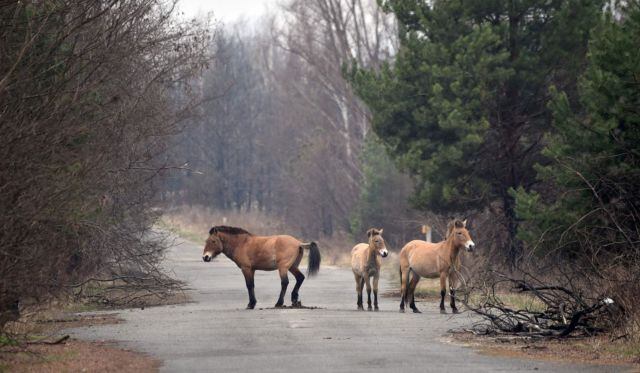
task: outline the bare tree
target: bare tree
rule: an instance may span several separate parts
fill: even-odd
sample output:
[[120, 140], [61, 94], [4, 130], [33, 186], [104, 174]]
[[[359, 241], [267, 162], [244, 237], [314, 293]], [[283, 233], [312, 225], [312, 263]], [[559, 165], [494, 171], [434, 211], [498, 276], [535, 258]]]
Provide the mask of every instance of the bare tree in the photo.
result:
[[11, 2], [0, 6], [0, 130], [3, 134], [0, 149], [0, 218], [3, 228], [0, 236], [1, 314], [15, 306], [17, 300], [22, 304], [39, 302], [90, 280], [150, 282], [165, 280], [157, 266], [162, 256], [164, 245], [150, 230], [156, 215], [151, 208], [155, 191], [155, 180], [160, 171], [169, 167], [163, 156], [168, 138], [179, 129], [179, 124], [195, 105], [190, 84], [191, 77], [206, 65], [207, 26], [201, 27], [194, 22], [178, 22], [173, 17], [173, 4], [155, 0], [134, 0], [129, 2], [103, 1]]
[[349, 226], [348, 218], [359, 193], [362, 176], [359, 155], [367, 132], [370, 126], [367, 110], [355, 96], [343, 75], [343, 68], [354, 60], [366, 66], [377, 67], [395, 51], [395, 25], [392, 18], [382, 12], [374, 1], [359, 1], [324, 0], [302, 1], [295, 0], [284, 6], [285, 14], [283, 23], [274, 22], [273, 37], [276, 46], [287, 53], [286, 69], [273, 69], [284, 101], [294, 103], [299, 112], [286, 119], [295, 122], [309, 122], [305, 125], [317, 130], [301, 135], [300, 142], [317, 157], [309, 164], [304, 164], [308, 159], [301, 160], [300, 166], [313, 172], [311, 177], [300, 178], [305, 182], [302, 191], [314, 191], [313, 196], [325, 196], [321, 199], [302, 197], [323, 224], [324, 234], [332, 233], [332, 225]]

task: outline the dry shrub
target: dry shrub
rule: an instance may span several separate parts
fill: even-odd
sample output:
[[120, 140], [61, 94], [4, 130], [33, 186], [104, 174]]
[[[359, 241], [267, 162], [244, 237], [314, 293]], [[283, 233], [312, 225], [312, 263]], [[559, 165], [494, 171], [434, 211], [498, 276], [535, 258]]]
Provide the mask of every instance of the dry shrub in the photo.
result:
[[165, 247], [164, 239], [150, 230], [158, 215], [152, 208], [156, 176], [169, 166], [164, 161], [167, 139], [176, 132], [199, 98], [191, 90], [191, 80], [206, 64], [207, 31], [193, 23], [174, 21], [173, 4], [158, 0], [135, 0], [123, 2], [83, 0], [12, 1], [0, 6], [0, 117], [0, 223], [2, 230], [0, 237], [0, 329], [6, 321], [17, 318], [19, 309], [31, 304], [39, 304], [71, 289], [94, 282], [119, 280], [142, 288], [152, 282], [169, 283], [158, 267]]
[[[562, 338], [572, 336], [589, 337], [604, 333], [616, 340], [621, 338], [638, 340], [638, 308], [634, 301], [639, 294], [638, 273], [630, 270], [630, 264], [605, 267], [601, 249], [599, 257], [586, 255], [588, 251], [570, 261], [563, 252], [548, 253], [544, 256], [534, 256], [522, 262], [517, 269], [511, 271], [488, 268], [478, 271], [466, 284], [464, 291], [464, 302], [467, 307], [485, 318], [490, 324], [479, 324], [476, 331], [485, 334], [511, 334], [527, 338], [536, 337]], [[510, 297], [526, 297], [528, 302], [511, 302]], [[606, 263], [614, 263], [616, 259], [609, 257]]]

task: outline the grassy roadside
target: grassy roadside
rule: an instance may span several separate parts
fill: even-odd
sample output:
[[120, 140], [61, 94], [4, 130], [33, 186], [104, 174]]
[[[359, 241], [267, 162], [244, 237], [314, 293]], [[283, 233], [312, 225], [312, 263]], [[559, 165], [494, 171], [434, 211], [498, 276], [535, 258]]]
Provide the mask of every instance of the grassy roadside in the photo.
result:
[[156, 224], [159, 229], [167, 231], [183, 239], [191, 242], [197, 244], [203, 243], [207, 239], [206, 230], [204, 233], [195, 231], [195, 230], [176, 223], [176, 222], [165, 216], [156, 223]]
[[105, 343], [80, 341], [71, 339], [62, 344], [53, 345], [41, 344], [31, 344], [16, 346], [4, 346], [0, 348], [0, 372], [115, 372], [129, 372], [133, 373], [150, 372], [157, 372], [160, 366], [160, 361], [143, 354], [111, 346]]
[[468, 332], [451, 334], [447, 338], [449, 342], [472, 348], [484, 354], [492, 356], [530, 359], [570, 363], [582, 363], [619, 366], [620, 371], [640, 371], [640, 341], [618, 340], [612, 340], [611, 336], [602, 335], [588, 338], [550, 339], [538, 339], [540, 340], [500, 337], [478, 336]]
[[102, 325], [122, 322], [116, 313], [102, 314], [78, 314], [77, 312], [93, 311], [97, 309], [87, 304], [54, 304], [45, 309], [29, 312], [18, 321], [7, 324], [7, 334], [0, 335], [0, 372], [135, 372], [156, 372], [160, 365], [158, 361], [146, 355], [103, 343], [82, 341], [70, 338], [64, 333], [65, 329], [79, 327]]
[[[144, 354], [103, 343], [83, 341], [70, 338], [65, 334], [64, 330], [77, 327], [89, 327], [122, 322], [117, 313], [121, 309], [126, 308], [149, 307], [188, 302], [188, 295], [179, 289], [156, 289], [151, 292], [142, 289], [128, 289], [125, 284], [114, 281], [86, 284], [81, 292], [62, 300], [56, 300], [40, 306], [28, 306], [21, 310], [21, 319], [7, 323], [4, 334], [0, 333], [0, 373], [11, 372], [157, 372], [160, 365], [158, 361]], [[95, 311], [115, 311], [112, 313], [90, 313]]]

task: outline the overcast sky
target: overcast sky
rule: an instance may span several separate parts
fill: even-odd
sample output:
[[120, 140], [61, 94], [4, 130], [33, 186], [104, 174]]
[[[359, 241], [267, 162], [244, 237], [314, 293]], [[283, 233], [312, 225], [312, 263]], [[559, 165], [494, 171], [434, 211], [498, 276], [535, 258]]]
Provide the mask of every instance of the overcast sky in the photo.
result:
[[226, 24], [232, 23], [241, 16], [248, 18], [255, 18], [264, 12], [267, 7], [272, 8], [276, 6], [277, 0], [179, 0], [178, 5], [179, 9], [189, 18], [196, 17], [201, 14], [205, 14], [208, 12], [213, 12], [214, 18]]

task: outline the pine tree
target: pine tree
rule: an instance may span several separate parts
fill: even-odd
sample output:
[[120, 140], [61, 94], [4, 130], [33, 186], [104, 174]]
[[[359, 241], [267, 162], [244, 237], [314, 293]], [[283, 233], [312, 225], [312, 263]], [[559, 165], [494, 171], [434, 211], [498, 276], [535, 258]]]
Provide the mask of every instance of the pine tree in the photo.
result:
[[504, 243], [510, 263], [515, 263], [521, 246], [516, 239], [517, 226], [514, 198], [508, 191], [512, 188], [523, 187], [528, 190], [536, 181], [533, 166], [539, 159], [542, 135], [549, 128], [548, 89], [552, 83], [567, 91], [570, 98], [586, 52], [588, 32], [596, 22], [601, 11], [602, 1], [590, 0], [558, 1], [498, 1], [470, 0], [444, 1], [389, 0], [382, 4], [398, 17], [400, 49], [394, 61], [377, 72], [353, 68], [350, 77], [358, 93], [373, 112], [373, 130], [386, 142], [400, 163], [418, 177], [419, 183], [414, 200], [417, 207], [437, 212], [462, 213], [483, 209], [498, 202], [509, 241]]
[[553, 110], [555, 135], [549, 136], [543, 154], [554, 161], [550, 164], [537, 167], [538, 175], [555, 193], [527, 192], [520, 188], [516, 193], [518, 216], [526, 220], [520, 231], [520, 237], [532, 244], [543, 242], [537, 246], [546, 249], [561, 247], [568, 254], [575, 254], [600, 241], [602, 251], [623, 252], [637, 244], [640, 212], [640, 3], [636, 0], [606, 16], [594, 32], [589, 48], [588, 67], [579, 84], [580, 106], [573, 110], [565, 92], [556, 92], [551, 105]]

